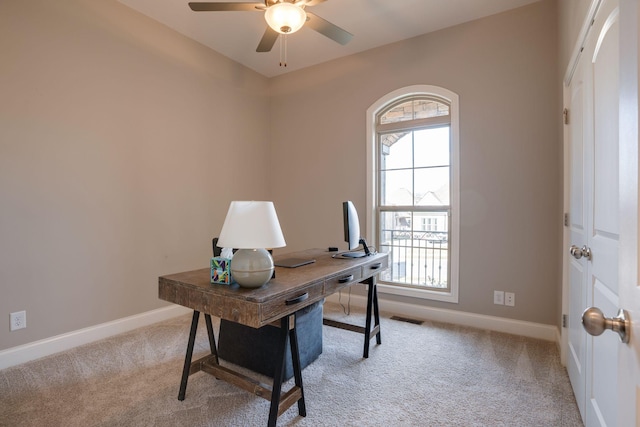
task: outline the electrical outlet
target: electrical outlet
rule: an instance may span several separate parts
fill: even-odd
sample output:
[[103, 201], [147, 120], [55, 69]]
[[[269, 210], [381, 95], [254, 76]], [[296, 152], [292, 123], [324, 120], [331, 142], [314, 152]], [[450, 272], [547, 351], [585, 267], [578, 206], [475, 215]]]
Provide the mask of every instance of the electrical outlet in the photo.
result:
[[505, 295], [504, 291], [494, 291], [494, 304], [500, 305], [504, 305], [504, 301]]
[[505, 305], [510, 306], [515, 306], [515, 293], [507, 292], [505, 294], [505, 302], [504, 300]]
[[20, 311], [18, 312], [10, 313], [10, 330], [13, 331], [21, 329], [26, 328], [26, 311]]

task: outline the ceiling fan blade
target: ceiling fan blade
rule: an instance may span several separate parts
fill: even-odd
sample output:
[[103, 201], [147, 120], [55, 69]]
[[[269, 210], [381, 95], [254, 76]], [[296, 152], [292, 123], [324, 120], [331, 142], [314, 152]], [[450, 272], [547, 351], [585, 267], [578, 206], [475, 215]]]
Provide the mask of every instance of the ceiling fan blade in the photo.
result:
[[320, 17], [310, 12], [306, 12], [307, 16], [307, 24], [312, 29], [342, 45], [346, 45], [353, 37], [353, 35], [339, 27]]
[[327, 0], [295, 0], [293, 3], [299, 6], [305, 7], [310, 6], [314, 6], [321, 3], [325, 2]]
[[272, 29], [271, 27], [267, 26], [262, 38], [255, 52], [269, 52], [272, 48], [279, 36], [279, 33]]
[[189, 7], [194, 11], [251, 11], [255, 10], [260, 7], [264, 8], [264, 3], [256, 2], [247, 3], [247, 2], [242, 3], [226, 2], [189, 2]]
[[327, 0], [305, 0], [307, 1], [301, 0], [299, 0], [297, 3], [300, 1], [303, 1], [304, 1], [304, 5], [305, 7], [308, 6], [314, 6], [321, 3], [325, 2]]

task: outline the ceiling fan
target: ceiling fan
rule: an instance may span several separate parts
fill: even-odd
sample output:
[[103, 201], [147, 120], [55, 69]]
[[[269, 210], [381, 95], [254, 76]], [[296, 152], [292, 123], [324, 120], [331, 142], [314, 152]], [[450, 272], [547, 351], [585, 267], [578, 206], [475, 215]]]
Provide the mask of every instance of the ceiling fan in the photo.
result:
[[346, 45], [351, 40], [353, 35], [328, 21], [312, 13], [305, 10], [305, 8], [321, 3], [327, 0], [264, 0], [264, 2], [192, 2], [188, 3], [192, 10], [197, 12], [206, 11], [264, 11], [266, 20], [268, 25], [257, 47], [256, 52], [270, 52], [280, 34], [287, 35], [296, 32], [306, 23], [310, 28], [342, 45]]

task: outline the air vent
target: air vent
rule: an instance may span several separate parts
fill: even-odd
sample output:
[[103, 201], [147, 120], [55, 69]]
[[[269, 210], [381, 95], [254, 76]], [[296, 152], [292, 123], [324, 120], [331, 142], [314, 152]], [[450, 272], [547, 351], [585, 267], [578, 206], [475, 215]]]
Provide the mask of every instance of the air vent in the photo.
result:
[[404, 317], [396, 316], [392, 316], [391, 319], [404, 322], [418, 325], [422, 325], [424, 321], [420, 320], [414, 319]]

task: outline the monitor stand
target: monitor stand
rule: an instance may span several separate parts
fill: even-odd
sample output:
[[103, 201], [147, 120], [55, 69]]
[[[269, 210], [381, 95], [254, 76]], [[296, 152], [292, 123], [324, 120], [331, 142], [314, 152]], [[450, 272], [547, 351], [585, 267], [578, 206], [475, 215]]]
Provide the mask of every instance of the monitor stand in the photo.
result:
[[336, 255], [336, 257], [345, 258], [358, 258], [367, 256], [366, 253], [357, 251], [355, 252], [347, 252], [341, 253]]
[[372, 255], [370, 250], [365, 239], [360, 237], [359, 242], [363, 247], [363, 252], [359, 251], [347, 252], [340, 253], [333, 256], [335, 258], [345, 258], [349, 259], [354, 258], [358, 258]]

